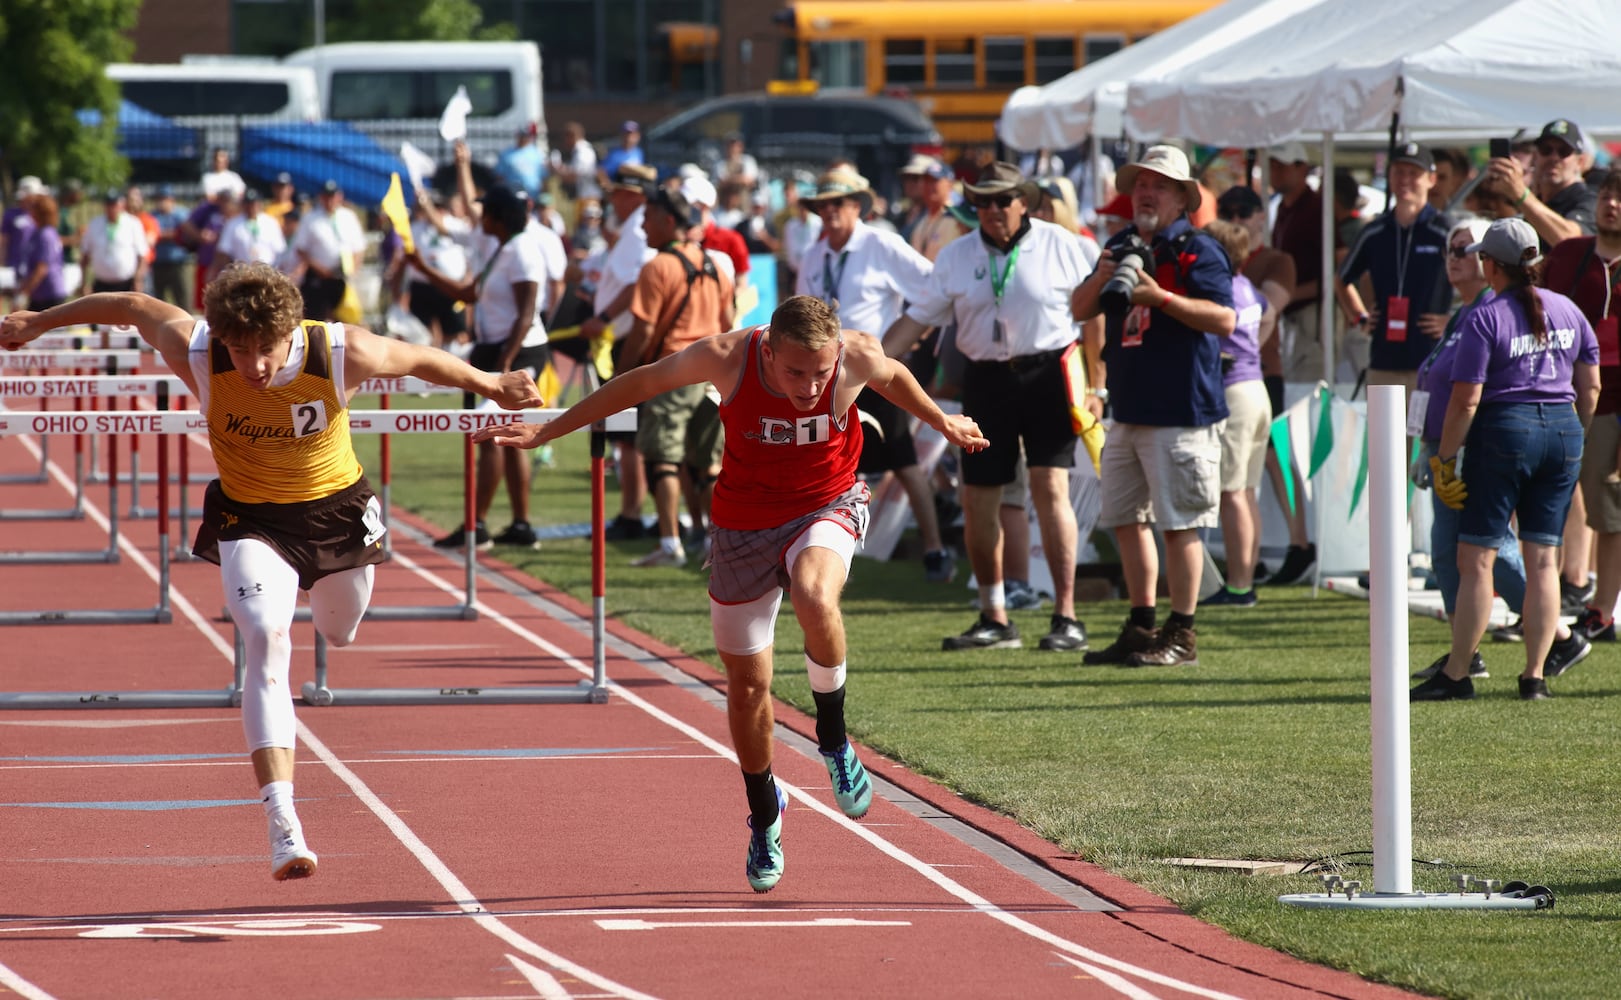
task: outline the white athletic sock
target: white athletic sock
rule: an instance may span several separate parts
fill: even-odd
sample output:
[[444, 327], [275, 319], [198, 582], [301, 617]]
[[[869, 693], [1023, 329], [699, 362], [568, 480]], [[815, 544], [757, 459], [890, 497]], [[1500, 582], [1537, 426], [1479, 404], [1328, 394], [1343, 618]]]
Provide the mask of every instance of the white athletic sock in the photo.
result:
[[663, 536], [660, 541], [662, 550], [673, 554], [682, 551], [682, 549], [679, 536]]
[[284, 818], [296, 824], [296, 815], [293, 794], [293, 783], [289, 781], [275, 781], [261, 787], [260, 792], [267, 817], [274, 821], [279, 818]]
[[1006, 610], [1006, 599], [1004, 582], [999, 582], [990, 585], [980, 584], [978, 588], [980, 596], [980, 604], [982, 611], [987, 612], [994, 610]]

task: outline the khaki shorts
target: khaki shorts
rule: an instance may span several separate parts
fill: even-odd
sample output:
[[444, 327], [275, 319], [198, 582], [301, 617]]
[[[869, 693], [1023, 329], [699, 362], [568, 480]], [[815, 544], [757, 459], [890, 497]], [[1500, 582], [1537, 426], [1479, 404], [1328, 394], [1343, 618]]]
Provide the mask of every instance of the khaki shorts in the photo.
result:
[[1202, 427], [1162, 427], [1116, 423], [1110, 430], [1101, 458], [1102, 501], [1098, 525], [1104, 528], [1143, 523], [1156, 523], [1165, 531], [1217, 526], [1220, 486], [1221, 436], [1225, 421]]
[[717, 407], [707, 397], [704, 384], [680, 387], [646, 401], [639, 410], [639, 423], [636, 435], [636, 447], [644, 462], [692, 466], [707, 469], [720, 462], [723, 446], [723, 438]]
[[1598, 414], [1593, 417], [1586, 433], [1579, 476], [1579, 483], [1586, 510], [1586, 524], [1599, 533], [1621, 533], [1621, 476], [1617, 475], [1617, 449], [1621, 442], [1621, 424], [1615, 414]]
[[1288, 353], [1282, 357], [1282, 372], [1286, 382], [1316, 383], [1324, 377], [1323, 358], [1320, 335], [1320, 303], [1314, 303], [1287, 313], [1281, 318], [1291, 335], [1287, 344], [1279, 344], [1288, 348]]
[[1264, 383], [1258, 380], [1249, 380], [1226, 386], [1225, 394], [1229, 415], [1220, 437], [1222, 452], [1220, 468], [1220, 488], [1222, 493], [1232, 493], [1259, 487], [1263, 476], [1272, 415], [1271, 404]]

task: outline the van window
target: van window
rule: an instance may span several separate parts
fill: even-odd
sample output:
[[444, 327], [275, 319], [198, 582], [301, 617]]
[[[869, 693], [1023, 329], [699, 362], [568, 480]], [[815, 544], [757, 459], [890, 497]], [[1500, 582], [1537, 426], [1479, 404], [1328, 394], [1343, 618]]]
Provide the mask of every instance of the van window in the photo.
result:
[[437, 119], [458, 86], [466, 86], [474, 117], [492, 117], [508, 111], [513, 105], [511, 72], [502, 70], [342, 70], [331, 73], [328, 117], [335, 120], [355, 120], [405, 118], [426, 118]]
[[287, 112], [292, 101], [288, 86], [284, 81], [232, 82], [229, 86], [217, 81], [193, 80], [126, 80], [120, 84], [123, 98], [140, 107], [166, 117], [273, 115]]

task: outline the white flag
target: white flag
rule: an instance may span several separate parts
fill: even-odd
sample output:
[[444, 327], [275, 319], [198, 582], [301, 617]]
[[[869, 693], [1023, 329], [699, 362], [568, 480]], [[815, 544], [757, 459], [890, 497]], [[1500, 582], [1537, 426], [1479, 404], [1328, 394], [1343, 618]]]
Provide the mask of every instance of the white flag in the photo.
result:
[[437, 169], [437, 161], [407, 140], [400, 145], [400, 157], [406, 169], [412, 189], [421, 189], [430, 181]]
[[466, 119], [473, 107], [465, 86], [460, 86], [447, 104], [441, 116], [439, 130], [442, 138], [446, 141], [455, 141], [466, 137]]

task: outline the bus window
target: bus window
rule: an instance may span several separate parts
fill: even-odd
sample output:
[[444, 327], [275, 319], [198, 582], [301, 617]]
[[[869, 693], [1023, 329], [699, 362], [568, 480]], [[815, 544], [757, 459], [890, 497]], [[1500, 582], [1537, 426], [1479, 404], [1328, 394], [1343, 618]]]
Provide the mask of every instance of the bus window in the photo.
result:
[[885, 83], [889, 85], [911, 85], [922, 86], [925, 82], [926, 61], [925, 42], [921, 39], [886, 39], [884, 43], [885, 61]]
[[1076, 69], [1076, 46], [1075, 39], [1070, 37], [1037, 37], [1035, 41], [1035, 78], [1033, 82], [1038, 85], [1049, 83], [1060, 78]]
[[668, 80], [670, 87], [677, 92], [700, 92], [704, 89], [705, 66], [717, 56], [719, 29], [715, 26], [692, 22], [664, 22], [656, 29], [662, 43], [653, 45], [649, 61], [649, 80]]
[[1090, 64], [1121, 50], [1125, 44], [1125, 36], [1117, 35], [1087, 35], [1084, 41], [1085, 64]]
[[339, 71], [332, 74], [330, 84], [329, 117], [334, 120], [359, 120], [419, 117], [412, 74], [387, 71]]
[[433, 109], [443, 109], [459, 87], [465, 86], [472, 105], [471, 115], [477, 117], [491, 117], [503, 114], [513, 106], [512, 73], [504, 70], [436, 70], [423, 72], [426, 88], [426, 116], [419, 113], [418, 117], [430, 117], [437, 113]]
[[935, 39], [935, 87], [943, 89], [962, 89], [975, 87], [975, 68], [977, 44], [973, 38]]
[[984, 40], [985, 82], [987, 86], [1004, 85], [1016, 87], [1024, 85], [1026, 81], [1025, 54], [1025, 39], [1021, 37], [987, 36]]
[[847, 87], [866, 88], [866, 43], [861, 41], [824, 41], [809, 43], [807, 47], [810, 64], [808, 76], [821, 86], [830, 88]]

